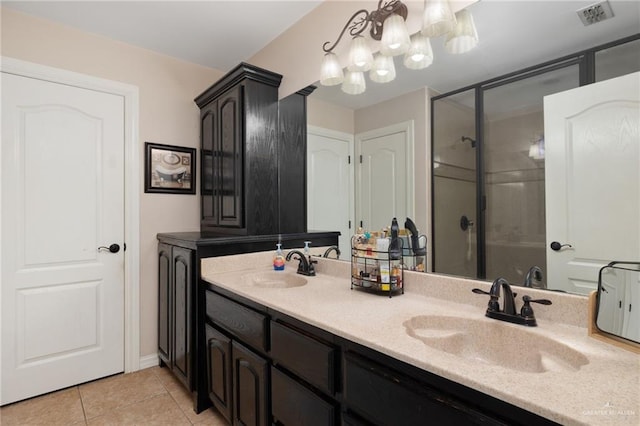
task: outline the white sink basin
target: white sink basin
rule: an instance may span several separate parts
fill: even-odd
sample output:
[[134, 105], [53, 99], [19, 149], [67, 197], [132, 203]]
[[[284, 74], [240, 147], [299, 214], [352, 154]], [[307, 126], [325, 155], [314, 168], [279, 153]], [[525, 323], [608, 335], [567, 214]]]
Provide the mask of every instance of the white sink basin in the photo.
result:
[[303, 286], [307, 284], [307, 279], [302, 276], [282, 271], [265, 271], [263, 272], [258, 272], [247, 274], [242, 277], [243, 282], [246, 284], [262, 288], [291, 288]]
[[562, 342], [533, 333], [522, 326], [516, 326], [495, 320], [487, 321], [448, 316], [436, 316], [424, 315], [413, 317], [403, 323], [407, 334], [432, 348], [443, 351], [479, 365], [492, 365], [527, 373], [543, 373], [549, 371], [576, 371], [589, 362], [585, 356]]

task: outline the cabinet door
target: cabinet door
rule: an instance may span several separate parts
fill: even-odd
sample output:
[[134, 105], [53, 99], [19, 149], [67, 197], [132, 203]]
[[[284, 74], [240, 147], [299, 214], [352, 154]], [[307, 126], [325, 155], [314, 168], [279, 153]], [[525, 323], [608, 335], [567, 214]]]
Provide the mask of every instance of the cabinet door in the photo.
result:
[[232, 347], [233, 371], [233, 389], [234, 409], [233, 424], [247, 426], [266, 426], [268, 423], [269, 413], [267, 412], [268, 364], [266, 360], [255, 354], [250, 350], [233, 340]]
[[190, 379], [191, 370], [190, 365], [190, 323], [191, 303], [190, 299], [192, 280], [192, 250], [177, 247], [173, 247], [172, 256], [172, 262], [174, 285], [173, 298], [174, 304], [174, 337], [173, 341], [174, 345], [173, 368], [174, 373], [189, 389], [191, 388]]
[[220, 226], [237, 227], [243, 227], [243, 165], [244, 161], [243, 150], [244, 145], [243, 140], [244, 133], [242, 116], [243, 112], [242, 103], [242, 93], [243, 87], [240, 85], [228, 91], [218, 99], [218, 114], [220, 122], [220, 137], [217, 153], [219, 157], [218, 182], [219, 194], [218, 198], [219, 206], [218, 222]]
[[212, 402], [221, 414], [231, 423], [232, 401], [232, 364], [231, 355], [232, 351], [231, 340], [208, 324], [206, 325], [207, 353], [207, 372], [208, 394]]
[[158, 355], [162, 362], [170, 367], [171, 363], [171, 342], [172, 338], [171, 327], [172, 322], [171, 313], [172, 299], [171, 295], [172, 291], [171, 278], [171, 246], [161, 243], [158, 246], [158, 342]]
[[217, 168], [214, 163], [215, 159], [214, 154], [218, 144], [219, 132], [217, 102], [214, 101], [202, 108], [200, 117], [201, 121], [201, 221], [203, 225], [217, 225], [217, 204], [214, 199], [216, 195], [214, 173]]

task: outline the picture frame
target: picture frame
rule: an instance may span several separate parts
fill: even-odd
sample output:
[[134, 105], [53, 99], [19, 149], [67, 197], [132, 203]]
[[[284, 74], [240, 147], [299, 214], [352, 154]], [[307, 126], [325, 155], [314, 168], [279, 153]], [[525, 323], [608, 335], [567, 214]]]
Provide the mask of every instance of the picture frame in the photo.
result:
[[196, 184], [196, 149], [155, 143], [145, 141], [145, 193], [195, 194]]

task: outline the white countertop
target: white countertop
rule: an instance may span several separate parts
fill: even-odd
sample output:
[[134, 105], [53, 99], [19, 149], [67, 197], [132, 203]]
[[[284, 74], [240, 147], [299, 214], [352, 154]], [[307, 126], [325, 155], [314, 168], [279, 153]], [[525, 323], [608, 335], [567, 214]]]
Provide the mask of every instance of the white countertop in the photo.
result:
[[[585, 356], [589, 362], [578, 369], [560, 369], [538, 373], [529, 373], [471, 360], [435, 349], [408, 335], [404, 323], [413, 317], [423, 315], [454, 316], [487, 325], [487, 330], [496, 330], [491, 326], [496, 320], [484, 317], [488, 297], [471, 294], [471, 288], [478, 287], [488, 290], [489, 283], [427, 274], [405, 273], [405, 294], [390, 297], [350, 289], [349, 263], [320, 259], [315, 277], [308, 277], [307, 285], [290, 288], [259, 288], [241, 278], [249, 273], [272, 270], [270, 252], [206, 259], [202, 260], [202, 278], [248, 299], [427, 371], [482, 392], [562, 424], [640, 425], [640, 355], [588, 337], [586, 326], [586, 298], [549, 292], [539, 293], [532, 288], [525, 291], [533, 297], [543, 296], [554, 301], [552, 306], [534, 306], [539, 327], [528, 327], [500, 322], [505, 326], [522, 330], [523, 341], [513, 341], [512, 345], [530, 345], [529, 333], [550, 338]], [[285, 274], [295, 274], [295, 262], [288, 262]], [[491, 331], [485, 338], [492, 339]]]

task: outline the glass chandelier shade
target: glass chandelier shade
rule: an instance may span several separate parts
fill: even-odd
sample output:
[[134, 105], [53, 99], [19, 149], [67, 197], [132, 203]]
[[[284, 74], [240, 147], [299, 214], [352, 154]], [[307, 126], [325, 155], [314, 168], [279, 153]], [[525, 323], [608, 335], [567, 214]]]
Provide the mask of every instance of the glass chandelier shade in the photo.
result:
[[459, 54], [466, 53], [478, 45], [478, 36], [472, 15], [468, 10], [464, 9], [456, 13], [456, 25], [453, 31], [448, 34], [445, 43], [445, 47], [448, 53]]
[[355, 95], [363, 93], [366, 89], [366, 85], [364, 76], [363, 72], [359, 71], [347, 71], [341, 89], [344, 92], [348, 94]]
[[379, 53], [375, 57], [373, 66], [370, 72], [369, 76], [372, 81], [379, 83], [386, 83], [391, 81], [395, 79], [396, 75], [395, 66], [394, 62], [393, 57], [383, 55]]
[[357, 35], [352, 40], [349, 53], [349, 62], [348, 69], [351, 71], [366, 71], [370, 70], [373, 63], [373, 56], [366, 39], [362, 35]]
[[321, 73], [320, 82], [322, 85], [329, 86], [337, 85], [343, 82], [344, 78], [344, 74], [337, 57], [337, 55], [331, 52], [327, 52], [324, 57], [321, 66]]
[[432, 64], [433, 60], [433, 53], [430, 41], [430, 39], [420, 33], [415, 33], [411, 38], [411, 45], [404, 58], [404, 64], [407, 68], [416, 70], [423, 69]]
[[423, 18], [422, 34], [430, 38], [440, 36], [449, 33], [454, 29], [456, 22], [456, 18], [450, 7], [448, 0], [427, 0], [425, 6]]
[[410, 37], [403, 18], [395, 13], [388, 16], [383, 23], [383, 29], [381, 41], [381, 51], [383, 55], [390, 56], [400, 55], [406, 53], [410, 45]]

